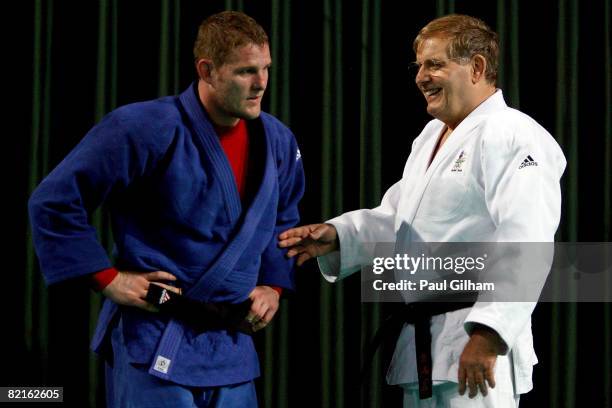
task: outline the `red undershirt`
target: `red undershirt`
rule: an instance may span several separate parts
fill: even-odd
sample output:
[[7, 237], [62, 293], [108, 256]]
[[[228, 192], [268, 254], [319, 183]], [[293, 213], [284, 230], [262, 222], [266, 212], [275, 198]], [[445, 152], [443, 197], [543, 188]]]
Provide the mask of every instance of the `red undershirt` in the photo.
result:
[[[232, 169], [240, 197], [243, 199], [246, 189], [248, 163], [249, 159], [249, 138], [245, 119], [240, 119], [238, 123], [232, 127], [226, 127], [214, 126], [223, 149]], [[93, 274], [92, 279], [94, 289], [99, 291], [105, 288], [114, 279], [118, 272], [114, 267], [112, 267]], [[272, 286], [281, 296], [282, 288]]]

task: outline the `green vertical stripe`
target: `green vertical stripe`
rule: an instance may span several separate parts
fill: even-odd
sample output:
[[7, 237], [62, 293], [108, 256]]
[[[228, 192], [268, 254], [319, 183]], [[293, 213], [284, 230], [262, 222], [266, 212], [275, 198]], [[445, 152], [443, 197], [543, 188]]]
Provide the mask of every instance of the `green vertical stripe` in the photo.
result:
[[[96, 83], [96, 90], [94, 106], [95, 117], [95, 121], [99, 122], [107, 111], [108, 97], [106, 91], [109, 87], [107, 76], [108, 29], [108, 11], [109, 7], [108, 0], [101, 0], [98, 4], [98, 31]], [[97, 397], [96, 388], [98, 368], [99, 368], [97, 358], [90, 353], [88, 361], [89, 380], [88, 385], [89, 406], [95, 406]], [[91, 294], [89, 298], [89, 333], [93, 333], [96, 325], [96, 318], [100, 310], [100, 296], [96, 294]], [[98, 237], [102, 238], [102, 233], [104, 222], [101, 210], [97, 210], [92, 217], [92, 224], [98, 233]]]
[[272, 61], [275, 66], [270, 73], [269, 81], [270, 113], [274, 115], [278, 115], [279, 97], [279, 64], [282, 68], [282, 63], [279, 59], [280, 40], [279, 35], [280, 28], [279, 27], [280, 0], [272, 0], [271, 7], [271, 18], [272, 22], [271, 25], [270, 40], [271, 54]]
[[520, 28], [518, 4], [518, 0], [510, 0], [511, 4], [511, 9], [510, 18], [511, 18], [509, 38], [510, 38], [510, 44], [509, 44], [511, 52], [510, 59], [511, 68], [509, 91], [509, 96], [512, 106], [518, 109], [520, 106], [519, 82], [520, 84], [519, 73], [520, 50], [519, 41], [519, 32]]
[[280, 302], [280, 319], [277, 324], [279, 328], [279, 335], [277, 339], [278, 347], [278, 366], [276, 378], [277, 384], [276, 406], [279, 408], [289, 408], [289, 392], [290, 366], [289, 356], [291, 351], [289, 346], [290, 318], [292, 311], [291, 304], [284, 299]]
[[496, 9], [497, 14], [496, 17], [497, 22], [496, 27], [496, 31], [499, 37], [500, 47], [498, 59], [498, 75], [497, 86], [506, 92], [506, 87], [508, 83], [506, 76], [506, 65], [505, 67], [506, 56], [507, 30], [505, 18], [506, 15], [505, 10], [505, 6], [506, 0], [497, 0]]
[[[281, 102], [280, 117], [287, 125], [291, 125], [291, 47], [290, 47], [292, 39], [291, 32], [291, 2], [285, 2], [282, 9], [281, 18], [282, 29], [281, 32], [282, 43], [278, 40], [276, 42], [282, 44], [282, 52], [283, 68], [281, 73], [282, 77], [281, 87]], [[279, 408], [289, 408], [289, 391], [291, 367], [289, 356], [291, 351], [289, 342], [290, 324], [290, 317], [292, 314], [292, 308], [289, 302], [283, 301], [284, 312], [281, 315], [279, 344], [279, 365], [278, 369], [279, 377], [278, 383], [277, 404]]]
[[[557, 29], [557, 57], [556, 88], [557, 92], [556, 99], [556, 115], [555, 136], [562, 147], [567, 151], [567, 137], [565, 132], [566, 104], [567, 101], [565, 83], [566, 59], [566, 52], [565, 48], [566, 40], [565, 0], [559, 0], [558, 8]], [[555, 408], [560, 405], [561, 377], [563, 375], [561, 369], [562, 364], [561, 343], [562, 336], [561, 319], [562, 304], [554, 303], [552, 306], [551, 338], [550, 359], [551, 363], [550, 380], [550, 388], [549, 399], [551, 408]], [[559, 290], [559, 283], [555, 276], [553, 276], [553, 281], [556, 298], [560, 295]], [[564, 240], [568, 239], [565, 229], [561, 232]], [[568, 191], [566, 188], [564, 196], [564, 203], [567, 199]]]
[[[578, 71], [579, 17], [578, 0], [569, 0], [569, 41], [569, 65], [571, 69], [568, 76], [569, 90], [567, 97], [569, 105], [570, 124], [569, 144], [571, 148], [569, 152], [568, 180], [569, 184], [568, 189], [569, 203], [568, 207], [569, 217], [569, 241], [578, 242], [578, 200], [579, 196], [578, 181], [578, 168], [579, 164], [578, 149], [578, 127], [579, 123], [578, 112]], [[577, 316], [577, 304], [573, 302], [567, 304], [567, 313], [565, 314], [567, 325], [565, 334], [566, 344], [564, 355], [566, 359], [564, 366], [566, 370], [564, 389], [564, 401], [565, 407], [570, 408], [575, 406], [576, 393], [576, 374], [577, 330], [576, 326]], [[576, 298], [576, 286], [571, 284], [568, 294], [572, 300]]]
[[263, 407], [272, 407], [273, 405], [274, 378], [273, 376], [275, 355], [274, 350], [274, 336], [277, 326], [276, 321], [275, 321], [264, 330], [264, 364], [263, 381], [264, 388], [263, 397]]
[[169, 61], [170, 21], [170, 4], [169, 0], [161, 0], [161, 20], [160, 35], [159, 58], [158, 96], [163, 96], [169, 94]]
[[[334, 145], [334, 156], [335, 168], [333, 169], [334, 193], [329, 195], [334, 199], [332, 207], [335, 215], [343, 212], [343, 152], [344, 113], [343, 102], [343, 75], [344, 71], [343, 58], [343, 39], [342, 35], [343, 27], [343, 13], [341, 0], [334, 0], [334, 21], [333, 26], [334, 46], [334, 102], [335, 118], [333, 135]], [[346, 376], [344, 362], [345, 357], [344, 348], [345, 332], [344, 299], [344, 286], [342, 282], [335, 284], [335, 309], [332, 315], [336, 318], [335, 331], [334, 361], [335, 369], [335, 407], [345, 407], [344, 389]]]
[[107, 86], [107, 36], [108, 14], [108, 0], [99, 0], [98, 23], [97, 59], [96, 89], [94, 110], [95, 114], [95, 121], [99, 122], [105, 113], [107, 108], [107, 101], [106, 96]]
[[[42, 124], [40, 141], [41, 147], [39, 158], [41, 165], [40, 172], [40, 179], [49, 172], [49, 152], [51, 125], [51, 75], [52, 71], [51, 64], [53, 21], [53, 0], [48, 0], [46, 10], [46, 26], [45, 65], [43, 95]], [[48, 378], [48, 358], [49, 354], [48, 319], [49, 315], [48, 311], [49, 303], [48, 293], [41, 275], [37, 273], [35, 279], [36, 296], [38, 303], [38, 313], [35, 319], [37, 328], [35, 335], [38, 341], [37, 346], [42, 365], [42, 378]]]
[[174, 11], [173, 34], [174, 39], [173, 48], [173, 85], [172, 90], [173, 94], [179, 94], [181, 86], [180, 81], [180, 73], [181, 59], [180, 46], [181, 42], [180, 32], [181, 22], [180, 18], [181, 12], [181, 0], [174, 0]]
[[[611, 121], [612, 103], [612, 83], [610, 39], [612, 34], [610, 28], [610, 16], [612, 11], [610, 5], [610, 0], [606, 0], [604, 4], [604, 81], [605, 102], [604, 109], [605, 114], [604, 121], [605, 152], [604, 155], [604, 233], [603, 240], [608, 241], [612, 241], [612, 227], [611, 223], [612, 211], [612, 199], [611, 195], [612, 181], [612, 125]], [[604, 351], [603, 367], [604, 369], [603, 406], [608, 407], [612, 407], [612, 371], [608, 368], [612, 366], [612, 303], [603, 303], [604, 313], [604, 333], [603, 337]], [[605, 275], [606, 288], [610, 288], [610, 283], [612, 279], [609, 273]], [[609, 291], [606, 298], [610, 298]]]
[[[381, 0], [367, 0], [362, 3], [362, 41], [361, 64], [360, 133], [360, 208], [372, 207], [380, 201], [381, 189], [381, 117], [382, 111], [381, 90], [382, 86], [380, 40]], [[380, 309], [378, 304], [367, 304], [362, 306], [362, 316], [361, 349], [362, 351], [380, 322]], [[368, 406], [380, 406], [380, 391], [382, 387], [382, 368], [378, 355], [372, 365], [371, 380], [370, 384], [366, 384], [363, 397], [368, 401]]]
[[[331, 0], [323, 0], [323, 46], [322, 117], [322, 155], [321, 188], [322, 198], [321, 209], [323, 220], [331, 217], [333, 213], [332, 190], [332, 155], [333, 151], [332, 136], [333, 125], [332, 96], [332, 22]], [[331, 342], [332, 290], [327, 282], [320, 279], [320, 313], [319, 317], [320, 327], [321, 373], [320, 385], [321, 393], [321, 406], [331, 406], [331, 377], [332, 373], [331, 366], [332, 357]]]
[[604, 7], [604, 85], [605, 98], [604, 107], [604, 132], [605, 142], [604, 167], [604, 240], [612, 242], [612, 138], [612, 74], [611, 67], [612, 63], [611, 56], [611, 45], [610, 38], [612, 35], [610, 27], [610, 15], [612, 11], [610, 5], [610, 0], [606, 0]]
[[367, 199], [367, 183], [369, 183], [366, 164], [368, 159], [368, 153], [367, 126], [369, 108], [367, 99], [369, 90], [367, 86], [369, 78], [368, 52], [370, 47], [369, 40], [369, 6], [370, 0], [363, 0], [362, 7], [362, 18], [361, 47], [361, 61], [360, 65], [361, 69], [360, 84], [360, 133], [359, 137], [360, 143], [360, 166], [359, 173], [360, 187], [359, 204], [360, 208], [365, 207]]
[[282, 33], [281, 37], [282, 39], [281, 46], [282, 44], [282, 60], [283, 66], [281, 74], [282, 75], [281, 90], [281, 108], [279, 114], [282, 121], [288, 125], [291, 125], [291, 101], [290, 97], [291, 93], [291, 55], [290, 51], [292, 38], [291, 33], [291, 2], [284, 2], [281, 15]]
[[[34, 33], [33, 56], [32, 101], [31, 137], [30, 146], [30, 169], [28, 187], [28, 195], [30, 195], [40, 180], [39, 154], [41, 127], [41, 99], [42, 80], [41, 76], [42, 30], [42, 7], [41, 0], [36, 0], [34, 7]], [[24, 333], [23, 333], [26, 349], [31, 353], [33, 345], [33, 283], [35, 282], [36, 260], [32, 243], [31, 231], [28, 226], [27, 231], [26, 266], [26, 274], [24, 284]]]
[[117, 108], [117, 100], [118, 90], [117, 86], [118, 76], [118, 0], [112, 0], [112, 15], [111, 52], [111, 70], [110, 93], [110, 110]]
[[[280, 103], [279, 98], [279, 82], [278, 74], [279, 70], [278, 66], [282, 66], [279, 60], [280, 38], [279, 39], [280, 23], [280, 0], [272, 0], [271, 5], [271, 30], [270, 34], [271, 50], [271, 56], [275, 69], [271, 69], [269, 80], [270, 113], [277, 117]], [[278, 359], [275, 352], [274, 344], [276, 331], [279, 329], [276, 320], [273, 324], [266, 328], [264, 332], [264, 351], [263, 360], [264, 364], [263, 377], [263, 407], [274, 407], [274, 394], [275, 378], [279, 378], [275, 363]], [[279, 311], [280, 314], [286, 311]]]
[[446, 5], [446, 0], [436, 0], [436, 16], [439, 17], [440, 17], [447, 14]]

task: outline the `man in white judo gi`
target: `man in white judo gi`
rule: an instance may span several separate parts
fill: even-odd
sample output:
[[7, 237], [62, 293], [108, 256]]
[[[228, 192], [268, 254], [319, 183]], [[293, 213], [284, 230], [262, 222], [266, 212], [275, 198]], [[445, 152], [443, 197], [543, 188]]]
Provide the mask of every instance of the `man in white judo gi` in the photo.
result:
[[[496, 88], [498, 49], [498, 37], [483, 21], [468, 16], [450, 15], [432, 21], [420, 31], [413, 44], [416, 55], [416, 84], [426, 99], [428, 113], [434, 117], [415, 140], [401, 179], [386, 192], [379, 207], [348, 212], [325, 223], [294, 228], [279, 235], [280, 247], [289, 247], [288, 256], [298, 256], [298, 265], [315, 256], [325, 278], [331, 282], [341, 279], [368, 263], [369, 252], [359, 248], [361, 243], [388, 242], [408, 244], [412, 242], [552, 242], [560, 219], [561, 198], [559, 181], [566, 164], [562, 151], [548, 132], [528, 116], [506, 105], [501, 90]], [[431, 317], [431, 343], [433, 396], [420, 400], [413, 324], [403, 326], [387, 376], [388, 383], [404, 386], [404, 406], [501, 407], [518, 407], [519, 396], [532, 388], [532, 367], [537, 361], [533, 347], [530, 317], [536, 302], [481, 302]]]

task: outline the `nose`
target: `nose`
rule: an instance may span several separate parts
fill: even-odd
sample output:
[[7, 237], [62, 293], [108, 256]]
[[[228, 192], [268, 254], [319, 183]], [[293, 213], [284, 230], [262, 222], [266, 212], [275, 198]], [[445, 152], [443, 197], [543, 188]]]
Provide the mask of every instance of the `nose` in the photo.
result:
[[260, 70], [257, 75], [254, 76], [253, 87], [254, 89], [259, 90], [265, 90], [266, 86], [267, 86], [268, 76], [268, 71], [266, 70]]
[[415, 76], [415, 83], [418, 85], [427, 81], [429, 77], [428, 75], [428, 71], [422, 65], [420, 66], [419, 66]]

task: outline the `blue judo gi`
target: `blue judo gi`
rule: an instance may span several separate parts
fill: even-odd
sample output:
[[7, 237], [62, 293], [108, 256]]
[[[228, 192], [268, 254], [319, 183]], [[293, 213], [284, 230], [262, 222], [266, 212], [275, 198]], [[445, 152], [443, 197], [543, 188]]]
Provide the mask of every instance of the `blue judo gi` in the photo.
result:
[[[276, 245], [276, 237], [280, 232], [297, 224], [299, 218], [297, 205], [303, 194], [304, 178], [301, 156], [295, 138], [289, 129], [271, 115], [264, 113], [256, 120], [248, 121], [250, 140], [260, 150], [250, 153], [250, 162], [256, 163], [257, 174], [249, 176], [249, 184], [254, 187], [246, 203], [241, 202], [232, 170], [197, 93], [197, 83], [179, 95], [125, 106], [108, 114], [41, 183], [30, 198], [29, 207], [34, 243], [46, 281], [50, 284], [94, 273], [112, 265], [90, 222], [91, 213], [104, 201], [110, 210], [116, 250], [116, 267], [123, 270], [144, 271], [164, 270], [176, 275], [185, 295], [201, 301], [238, 303], [245, 300], [256, 285], [268, 285], [293, 289], [293, 264]], [[124, 350], [130, 363], [146, 364], [150, 374], [182, 385], [201, 387], [220, 386], [250, 381], [259, 375], [258, 359], [250, 335], [222, 330], [197, 333], [179, 321], [135, 308], [119, 306], [106, 298], [92, 343], [94, 351], [101, 353], [109, 350], [111, 331], [120, 317]]]

